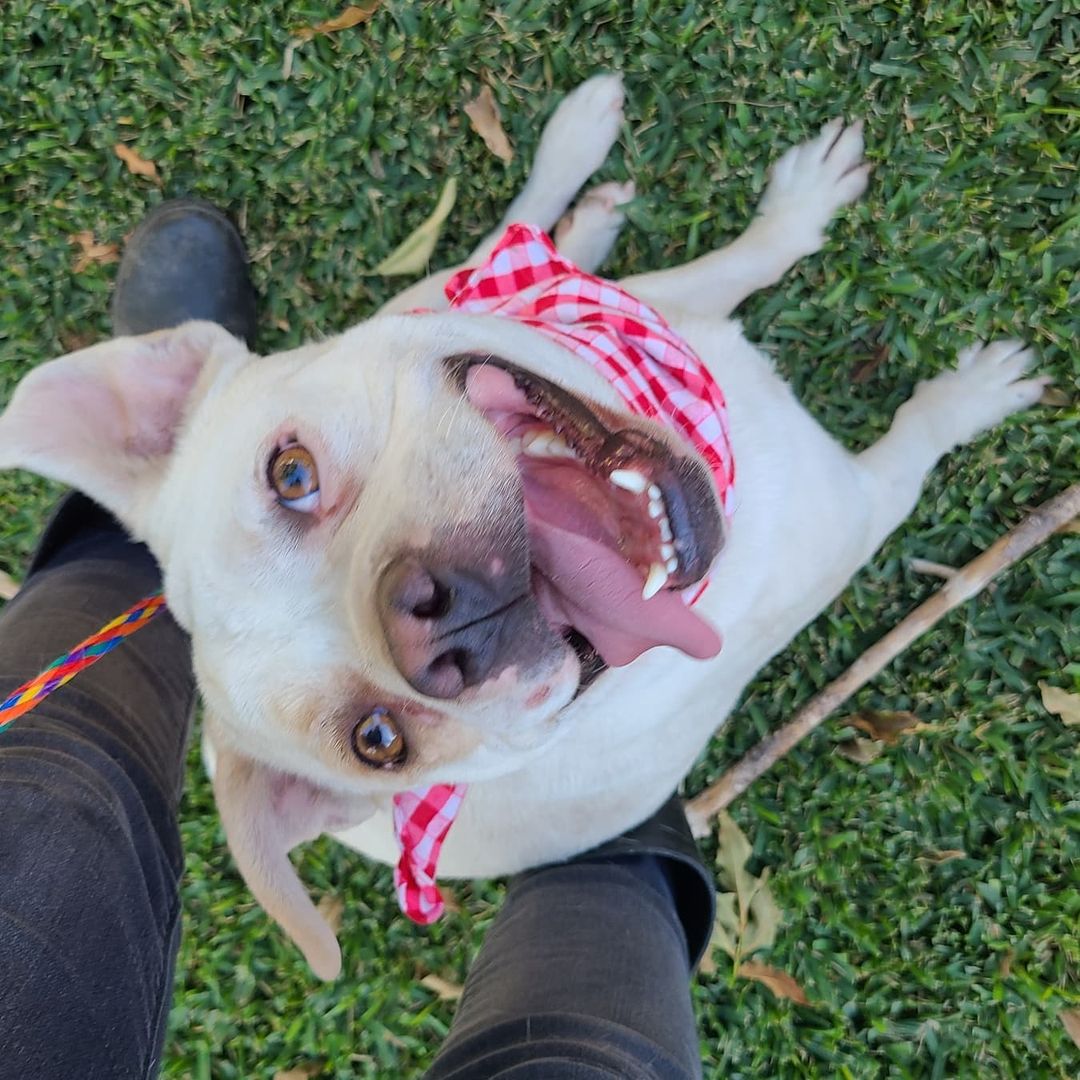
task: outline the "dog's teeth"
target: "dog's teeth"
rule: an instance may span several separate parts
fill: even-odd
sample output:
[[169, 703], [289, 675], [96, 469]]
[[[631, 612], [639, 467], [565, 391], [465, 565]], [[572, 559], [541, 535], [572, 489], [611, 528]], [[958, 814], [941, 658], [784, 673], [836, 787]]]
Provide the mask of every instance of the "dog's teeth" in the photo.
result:
[[650, 501], [648, 508], [649, 516], [654, 519], [660, 519], [664, 514], [664, 504], [660, 501]]
[[577, 458], [576, 453], [562, 436], [554, 435], [548, 444], [547, 453], [551, 456], [566, 458]]
[[648, 488], [648, 495], [651, 502], [662, 501], [662, 492], [658, 485], [654, 484], [650, 484]]
[[547, 449], [551, 441], [555, 438], [554, 433], [541, 431], [530, 435], [526, 435], [523, 441], [523, 451], [526, 455], [538, 457], [543, 456], [547, 456]]
[[665, 561], [669, 561], [675, 554], [675, 549], [672, 543], [662, 543], [660, 549], [660, 554]]
[[665, 566], [659, 563], [653, 563], [651, 567], [643, 588], [642, 599], [648, 600], [655, 596], [666, 583], [668, 579], [668, 572]]
[[666, 568], [669, 574], [675, 573], [678, 569], [679, 564], [677, 556], [670, 557], [666, 564]]
[[658, 523], [661, 540], [665, 542], [670, 542], [673, 538], [673, 533], [668, 518], [664, 516], [660, 518]]
[[609, 475], [609, 479], [612, 484], [636, 494], [642, 494], [646, 489], [649, 483], [643, 475], [633, 470], [625, 469], [615, 469]]

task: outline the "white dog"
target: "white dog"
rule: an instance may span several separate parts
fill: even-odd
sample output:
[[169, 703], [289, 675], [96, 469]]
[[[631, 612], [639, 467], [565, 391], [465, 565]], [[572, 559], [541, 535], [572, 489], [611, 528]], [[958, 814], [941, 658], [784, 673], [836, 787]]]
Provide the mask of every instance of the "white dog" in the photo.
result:
[[[631, 412], [620, 389], [543, 326], [461, 304], [447, 308], [443, 274], [413, 288], [377, 316], [333, 339], [261, 359], [211, 323], [107, 342], [40, 366], [23, 382], [0, 421], [0, 466], [30, 468], [86, 490], [147, 542], [163, 567], [169, 608], [190, 634], [216, 762], [215, 789], [231, 847], [255, 895], [296, 941], [319, 976], [335, 976], [341, 954], [286, 858], [292, 845], [325, 831], [378, 860], [398, 859], [390, 808], [394, 794], [440, 783], [469, 785], [439, 867], [446, 876], [494, 876], [580, 852], [647, 818], [674, 789], [756, 671], [831, 600], [912, 508], [926, 473], [949, 449], [1038, 399], [1045, 380], [1023, 377], [1034, 356], [1015, 341], [968, 348], [955, 369], [920, 385], [884, 437], [860, 455], [847, 453], [812, 420], [728, 315], [751, 292], [777, 282], [801, 257], [818, 250], [831, 217], [867, 185], [861, 128], [836, 121], [779, 160], [751, 227], [728, 247], [693, 262], [618, 284], [683, 339], [675, 353], [699, 358], [727, 401], [699, 413], [716, 449], [712, 457], [670, 424]], [[544, 134], [532, 177], [506, 218], [550, 229], [615, 140], [621, 119], [621, 81], [601, 75], [566, 99]], [[564, 252], [589, 268], [607, 251], [620, 219], [611, 205], [627, 193], [607, 188], [585, 204], [561, 237]], [[477, 266], [495, 249], [495, 236], [473, 258]], [[626, 303], [610, 289], [600, 303]]]

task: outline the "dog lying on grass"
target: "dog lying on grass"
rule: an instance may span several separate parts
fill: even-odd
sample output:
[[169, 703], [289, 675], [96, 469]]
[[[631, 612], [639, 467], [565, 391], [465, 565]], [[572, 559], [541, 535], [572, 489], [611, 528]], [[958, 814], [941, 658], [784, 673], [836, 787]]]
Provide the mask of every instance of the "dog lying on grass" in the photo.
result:
[[397, 863], [403, 822], [393, 822], [409, 793], [449, 792], [440, 873], [473, 877], [504, 874], [583, 851], [648, 817], [674, 789], [756, 671], [834, 597], [913, 507], [925, 475], [945, 452], [1038, 398], [1046, 380], [1024, 377], [1034, 355], [1015, 341], [966, 348], [955, 369], [920, 385], [879, 442], [853, 456], [815, 424], [729, 315], [749, 293], [777, 282], [800, 258], [819, 249], [832, 216], [867, 186], [861, 126], [831, 121], [815, 139], [780, 156], [751, 227], [727, 247], [686, 264], [608, 284], [590, 276], [613, 242], [628, 189], [608, 184], [587, 195], [557, 233], [559, 251], [544, 238], [617, 138], [623, 93], [618, 77], [598, 76], [566, 98], [544, 132], [529, 183], [462, 273], [437, 275], [408, 290], [375, 317], [332, 339], [261, 358], [208, 322], [103, 343], [44, 364], [26, 377], [0, 421], [0, 466], [29, 468], [81, 488], [117, 515], [162, 563], [169, 608], [192, 636], [217, 799], [233, 853], [253, 892], [325, 979], [338, 973], [341, 953], [287, 859], [290, 848], [325, 831], [373, 858]]

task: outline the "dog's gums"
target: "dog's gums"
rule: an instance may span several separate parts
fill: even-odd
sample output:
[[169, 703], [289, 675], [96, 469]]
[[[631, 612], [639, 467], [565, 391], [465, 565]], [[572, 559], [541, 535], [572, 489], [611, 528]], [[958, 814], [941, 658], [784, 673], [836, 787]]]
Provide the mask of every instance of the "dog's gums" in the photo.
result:
[[720, 642], [714, 631], [685, 605], [679, 591], [698, 582], [715, 559], [721, 540], [720, 517], [703, 465], [691, 456], [679, 458], [663, 443], [634, 427], [611, 431], [594, 409], [550, 382], [496, 358], [453, 357], [447, 365], [471, 402], [493, 424], [515, 455], [520, 477], [531, 552], [533, 593], [548, 623], [574, 645], [583, 661], [583, 674], [595, 676], [595, 664], [581, 644], [587, 641], [607, 665], [623, 666], [654, 645], [670, 645], [700, 659], [716, 655]]

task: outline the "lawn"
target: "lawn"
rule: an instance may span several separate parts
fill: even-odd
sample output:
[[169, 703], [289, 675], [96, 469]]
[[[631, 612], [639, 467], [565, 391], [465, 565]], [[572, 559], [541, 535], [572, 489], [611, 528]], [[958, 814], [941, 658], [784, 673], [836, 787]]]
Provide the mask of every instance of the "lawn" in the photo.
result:
[[[1034, 342], [1068, 401], [1017, 417], [940, 465], [914, 514], [841, 597], [755, 680], [728, 726], [686, 782], [693, 794], [846, 665], [938, 583], [911, 570], [911, 556], [960, 565], [1080, 472], [1077, 407], [1080, 240], [1080, 8], [1075, 0], [930, 0], [920, 3], [613, 0], [386, 2], [366, 24], [299, 44], [283, 76], [292, 31], [338, 13], [336, 0], [144, 3], [140, 0], [7, 0], [0, 7], [0, 396], [35, 363], [106, 335], [112, 263], [75, 270], [74, 233], [115, 244], [163, 197], [194, 192], [230, 208], [245, 226], [264, 303], [259, 345], [267, 352], [340, 330], [365, 317], [401, 284], [366, 273], [429, 213], [447, 176], [459, 178], [459, 198], [435, 255], [438, 266], [461, 259], [521, 184], [542, 123], [561, 93], [599, 69], [626, 72], [628, 122], [602, 175], [635, 180], [640, 192], [608, 271], [614, 276], [682, 261], [722, 243], [747, 223], [773, 157], [837, 113], [864, 117], [875, 174], [863, 202], [843, 215], [824, 251], [744, 308], [744, 320], [821, 422], [852, 448], [874, 440], [915, 383], [950, 364], [958, 346], [976, 336], [1017, 335]], [[1080, 1004], [1080, 759], [1077, 735], [1041, 708], [1037, 681], [1080, 690], [1080, 536], [1060, 536], [962, 608], [874, 680], [851, 706], [913, 710], [928, 727], [859, 765], [835, 750], [857, 733], [839, 716], [752, 788], [733, 808], [786, 916], [774, 949], [760, 958], [797, 978], [811, 1004], [777, 1001], [763, 985], [734, 978], [726, 958], [694, 987], [707, 1077], [1078, 1077], [1080, 1057], [1058, 1014]], [[309, 1064], [323, 1078], [419, 1076], [447, 1030], [454, 1007], [419, 982], [429, 972], [460, 983], [501, 897], [498, 883], [454, 887], [458, 911], [429, 931], [398, 917], [388, 873], [325, 841], [303, 852], [303, 878], [316, 894], [345, 900], [341, 929], [347, 975], [321, 986], [251, 900], [231, 865], [195, 753], [182, 824], [187, 847], [186, 918], [165, 1076], [250, 1080]], [[17, 576], [56, 489], [24, 475], [0, 477], [0, 567]], [[461, 111], [485, 80], [492, 85], [517, 155], [508, 167], [487, 152]], [[157, 165], [161, 183], [128, 173], [112, 149], [120, 141]]]

